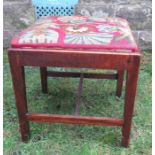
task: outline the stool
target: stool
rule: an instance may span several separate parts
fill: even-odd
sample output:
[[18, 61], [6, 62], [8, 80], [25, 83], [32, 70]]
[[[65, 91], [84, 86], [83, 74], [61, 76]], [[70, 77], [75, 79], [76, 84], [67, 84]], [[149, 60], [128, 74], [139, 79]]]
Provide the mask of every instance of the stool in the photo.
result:
[[[57, 123], [78, 124], [98, 125], [117, 126], [122, 127], [122, 146], [128, 147], [131, 127], [132, 118], [134, 107], [134, 103], [140, 63], [141, 54], [135, 42], [127, 21], [120, 18], [105, 17], [99, 18], [94, 17], [72, 16], [54, 16], [50, 17], [43, 17], [39, 19], [32, 25], [28, 28], [24, 30], [12, 39], [10, 49], [8, 49], [8, 53], [12, 77], [17, 109], [22, 140], [27, 141], [29, 137], [29, 121]], [[39, 114], [41, 113], [29, 113], [27, 106], [25, 85], [24, 68], [26, 66], [36, 66], [40, 67], [42, 88], [43, 93], [47, 93], [47, 77], [80, 77], [78, 97], [77, 96], [76, 102], [75, 115]], [[125, 96], [124, 115], [123, 119], [116, 118], [84, 116], [79, 116], [80, 110], [80, 98], [82, 90], [82, 86], [83, 78], [110, 79], [117, 80], [117, 91], [116, 95], [120, 96], [122, 87], [123, 77], [123, 72], [127, 70]], [[117, 70], [118, 74], [101, 74], [69, 72], [55, 72], [47, 71], [47, 66], [55, 67], [99, 69]]]

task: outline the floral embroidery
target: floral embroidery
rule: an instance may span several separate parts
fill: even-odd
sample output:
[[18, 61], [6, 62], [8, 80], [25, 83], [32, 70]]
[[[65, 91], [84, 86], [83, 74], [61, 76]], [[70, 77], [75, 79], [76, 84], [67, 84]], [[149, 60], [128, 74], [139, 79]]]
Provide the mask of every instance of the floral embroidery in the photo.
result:
[[132, 45], [134, 42], [134, 40], [132, 36], [131, 37], [131, 33], [128, 28], [122, 27], [113, 26], [107, 25], [98, 25], [97, 27], [100, 32], [105, 32], [112, 33], [116, 32], [120, 34], [119, 36], [115, 36], [115, 41], [120, 41], [126, 39], [124, 40], [128, 40]]
[[126, 28], [119, 28], [118, 32], [120, 32], [120, 36], [115, 37], [115, 41], [125, 40], [125, 39], [129, 41], [131, 44], [135, 44], [135, 42], [133, 36], [131, 34], [130, 30]]
[[89, 32], [91, 33], [79, 34], [67, 34], [64, 41], [67, 44], [85, 44], [92, 45], [90, 44], [94, 45], [92, 44], [101, 45], [105, 45], [111, 42], [111, 41], [113, 37], [113, 35], [105, 33], [101, 33]]
[[34, 25], [33, 27], [30, 27], [30, 29], [34, 29], [32, 28], [36, 29], [40, 29], [40, 30], [44, 29], [48, 29], [52, 28], [57, 29], [61, 27], [54, 23], [45, 23], [43, 24]]
[[96, 22], [94, 23], [98, 22], [96, 23], [100, 22], [104, 23], [102, 22], [107, 23], [109, 23], [114, 24], [118, 26], [126, 26], [124, 27], [128, 26], [128, 22], [127, 24], [126, 20], [119, 18], [105, 17], [100, 18], [102, 17], [98, 18], [100, 17], [89, 17], [88, 20], [88, 22]]
[[70, 26], [65, 29], [67, 32], [68, 33], [88, 33], [90, 30], [91, 29], [87, 26]]
[[18, 36], [13, 39], [11, 43], [12, 47], [59, 47], [63, 48], [67, 47], [76, 48], [80, 48], [80, 46], [83, 48], [87, 48], [91, 47], [105, 49], [103, 48], [114, 49], [129, 49], [134, 50], [138, 49], [133, 37], [127, 21], [120, 18], [103, 17], [101, 18], [94, 17], [74, 16], [53, 16], [49, 17], [43, 17], [36, 21], [33, 25], [21, 32], [20, 32]]
[[58, 33], [56, 31], [50, 30], [40, 30], [42, 31], [32, 30], [34, 31], [30, 31], [25, 33], [20, 37], [19, 42], [20, 43], [57, 43], [58, 37]]
[[105, 25], [99, 25], [95, 27], [98, 28], [99, 31], [102, 32], [117, 32], [118, 30], [119, 29], [115, 26]]

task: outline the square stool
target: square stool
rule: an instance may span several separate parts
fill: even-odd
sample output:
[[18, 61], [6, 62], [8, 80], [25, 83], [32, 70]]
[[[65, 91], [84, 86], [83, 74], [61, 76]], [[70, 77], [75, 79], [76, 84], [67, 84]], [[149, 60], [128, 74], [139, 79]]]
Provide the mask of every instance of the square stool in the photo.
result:
[[[43, 17], [37, 20], [33, 25], [22, 31], [11, 40], [11, 47], [8, 51], [10, 65], [17, 108], [21, 135], [23, 141], [27, 141], [29, 137], [29, 121], [57, 123], [80, 124], [98, 125], [119, 126], [122, 128], [122, 146], [128, 147], [129, 143], [130, 134], [134, 105], [140, 62], [141, 53], [134, 39], [127, 21], [120, 18], [105, 17], [99, 18], [94, 17], [72, 16], [54, 16], [50, 17]], [[75, 115], [63, 115], [51, 114], [29, 113], [28, 111], [26, 97], [24, 67], [26, 66], [36, 66], [40, 67], [42, 91], [47, 94], [47, 77], [80, 77], [78, 97], [77, 96]], [[80, 98], [82, 90], [82, 86], [83, 78], [112, 79], [117, 80], [116, 96], [120, 96], [121, 94], [124, 71], [127, 71], [126, 82], [124, 114], [124, 119], [105, 117], [79, 116], [80, 110]], [[88, 73], [66, 72], [55, 72], [47, 71], [47, 67], [56, 67], [77, 68], [100, 69], [116, 70], [118, 74], [98, 74]]]

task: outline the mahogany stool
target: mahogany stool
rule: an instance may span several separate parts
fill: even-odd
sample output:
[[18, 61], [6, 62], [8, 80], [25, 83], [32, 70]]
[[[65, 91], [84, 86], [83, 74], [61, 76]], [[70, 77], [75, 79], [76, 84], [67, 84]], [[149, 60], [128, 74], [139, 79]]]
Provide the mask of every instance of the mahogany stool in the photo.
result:
[[[39, 19], [32, 25], [28, 28], [24, 30], [12, 39], [10, 49], [8, 49], [8, 53], [13, 83], [20, 128], [21, 136], [23, 141], [27, 141], [29, 137], [29, 121], [57, 123], [80, 124], [98, 125], [119, 126], [122, 128], [122, 146], [128, 147], [130, 134], [134, 103], [140, 63], [141, 54], [135, 42], [127, 21], [123, 19], [119, 18], [105, 17], [101, 18], [77, 16], [63, 16], [61, 17], [53, 16], [51, 17], [44, 17]], [[24, 68], [26, 66], [36, 66], [40, 67], [42, 90], [45, 94], [47, 91], [47, 77], [80, 77], [78, 99], [77, 97], [75, 115], [39, 114], [41, 113], [29, 113], [27, 106], [25, 85]], [[124, 112], [124, 118], [122, 119], [116, 118], [83, 116], [79, 116], [80, 102], [80, 97], [82, 89], [82, 82], [83, 78], [112, 79], [117, 81], [117, 88], [116, 95], [120, 97], [122, 88], [124, 70], [127, 71]], [[65, 72], [55, 72], [47, 71], [48, 66], [53, 67], [82, 68], [117, 70], [117, 74], [99, 74], [87, 73]]]

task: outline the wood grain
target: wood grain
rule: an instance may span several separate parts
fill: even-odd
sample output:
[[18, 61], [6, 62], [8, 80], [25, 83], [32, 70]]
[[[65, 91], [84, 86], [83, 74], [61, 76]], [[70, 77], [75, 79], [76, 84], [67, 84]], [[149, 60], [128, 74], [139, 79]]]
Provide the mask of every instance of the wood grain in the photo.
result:
[[102, 117], [83, 116], [79, 116], [65, 115], [48, 114], [27, 114], [26, 117], [27, 115], [27, 120], [31, 121], [40, 122], [58, 123], [75, 124], [81, 124], [96, 125], [100, 125], [117, 126], [122, 126], [123, 124], [123, 120], [114, 118]]

